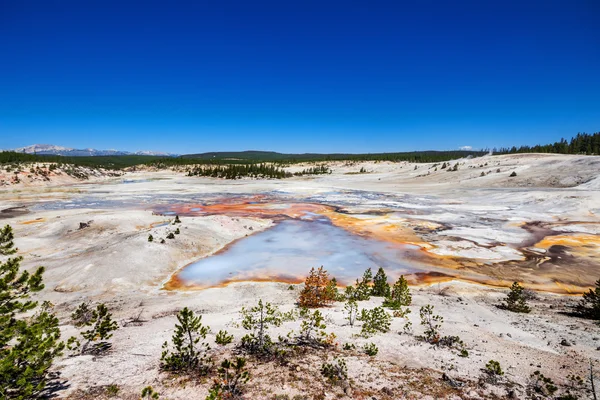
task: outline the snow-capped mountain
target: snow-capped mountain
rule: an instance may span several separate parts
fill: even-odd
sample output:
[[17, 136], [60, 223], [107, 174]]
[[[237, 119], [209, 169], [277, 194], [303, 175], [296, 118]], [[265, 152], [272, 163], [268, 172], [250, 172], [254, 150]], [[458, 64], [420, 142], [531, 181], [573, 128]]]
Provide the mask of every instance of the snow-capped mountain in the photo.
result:
[[144, 151], [130, 152], [111, 149], [112, 150], [99, 150], [90, 148], [86, 149], [78, 149], [60, 146], [44, 144], [36, 144], [14, 149], [11, 151], [30, 154], [50, 155], [73, 156], [100, 156], [123, 155], [142, 155], [165, 156], [174, 156], [174, 154], [164, 152], [148, 151]]

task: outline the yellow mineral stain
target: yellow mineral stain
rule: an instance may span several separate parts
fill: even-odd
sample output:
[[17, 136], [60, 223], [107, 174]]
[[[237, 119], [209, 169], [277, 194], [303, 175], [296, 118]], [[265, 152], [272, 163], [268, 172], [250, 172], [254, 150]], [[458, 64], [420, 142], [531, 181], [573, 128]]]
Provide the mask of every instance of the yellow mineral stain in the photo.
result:
[[20, 222], [20, 224], [24, 225], [40, 223], [46, 222], [45, 218], [37, 218], [39, 219], [24, 221]]

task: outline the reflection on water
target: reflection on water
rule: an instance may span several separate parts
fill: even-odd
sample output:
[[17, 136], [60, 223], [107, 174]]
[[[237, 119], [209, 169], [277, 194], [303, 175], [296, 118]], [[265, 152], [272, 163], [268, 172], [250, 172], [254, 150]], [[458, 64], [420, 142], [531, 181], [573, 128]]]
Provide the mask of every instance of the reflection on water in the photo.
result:
[[386, 243], [352, 234], [321, 219], [311, 221], [301, 220], [284, 220], [272, 228], [235, 242], [222, 252], [189, 265], [176, 276], [182, 286], [208, 287], [229, 281], [258, 280], [271, 280], [298, 281], [303, 280], [310, 268], [322, 265], [343, 284], [351, 283], [368, 268], [384, 267], [391, 279], [403, 273], [415, 272], [415, 268], [403, 260], [406, 252], [415, 251], [412, 246]]

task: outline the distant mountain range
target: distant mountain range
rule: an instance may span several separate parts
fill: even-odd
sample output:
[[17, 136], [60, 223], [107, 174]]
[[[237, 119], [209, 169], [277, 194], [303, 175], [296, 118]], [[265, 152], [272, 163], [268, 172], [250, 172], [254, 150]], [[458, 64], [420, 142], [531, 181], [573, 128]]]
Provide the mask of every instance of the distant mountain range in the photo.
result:
[[44, 155], [75, 156], [111, 156], [134, 155], [161, 156], [175, 156], [177, 155], [164, 152], [146, 151], [142, 151], [132, 152], [116, 150], [99, 150], [90, 148], [86, 149], [78, 149], [46, 144], [35, 144], [10, 150], [12, 151], [20, 153]]

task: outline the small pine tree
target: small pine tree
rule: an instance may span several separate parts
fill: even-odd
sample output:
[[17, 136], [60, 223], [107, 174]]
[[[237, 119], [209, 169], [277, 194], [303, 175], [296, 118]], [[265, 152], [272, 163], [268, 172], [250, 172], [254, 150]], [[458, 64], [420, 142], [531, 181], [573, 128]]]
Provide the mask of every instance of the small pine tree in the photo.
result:
[[514, 282], [511, 287], [510, 291], [505, 300], [505, 301], [500, 307], [509, 311], [521, 313], [529, 313], [531, 310], [527, 303], [525, 296], [523, 292], [523, 287], [518, 284], [520, 283]]
[[271, 354], [273, 343], [267, 332], [270, 326], [280, 326], [283, 322], [282, 316], [278, 309], [269, 303], [263, 303], [261, 298], [256, 306], [246, 310], [245, 306], [241, 311], [242, 317], [242, 324], [243, 328], [253, 332], [242, 338], [241, 347], [246, 351], [252, 354], [264, 355]]
[[96, 354], [108, 350], [112, 345], [106, 341], [112, 337], [112, 332], [118, 329], [118, 324], [112, 320], [112, 314], [108, 312], [108, 308], [102, 303], [97, 306], [95, 310], [90, 309], [87, 303], [82, 303], [71, 316], [77, 327], [92, 327], [80, 333], [82, 337], [85, 341], [83, 345], [75, 336], [68, 339], [67, 346], [70, 350], [79, 350], [80, 354], [92, 353]]
[[181, 221], [178, 215], [177, 214], [174, 220], [173, 224], [177, 224], [182, 222]]
[[221, 330], [217, 333], [215, 340], [216, 343], [223, 346], [232, 343], [234, 337], [233, 336], [228, 334], [227, 331]]
[[369, 337], [379, 332], [385, 333], [389, 331], [391, 323], [392, 316], [385, 311], [382, 307], [376, 307], [370, 310], [362, 309], [360, 315], [357, 319], [363, 322], [361, 329], [361, 336], [365, 337]]
[[387, 281], [387, 277], [383, 268], [380, 266], [373, 280], [373, 285], [371, 295], [377, 297], [384, 297], [386, 298], [390, 296], [390, 286]]
[[178, 228], [173, 232], [178, 235], [180, 234], [180, 229]]
[[386, 307], [393, 309], [399, 309], [403, 306], [409, 306], [412, 302], [412, 297], [409, 290], [407, 281], [402, 274], [401, 276], [394, 285], [391, 292], [390, 296], [386, 298], [383, 305]]
[[424, 340], [432, 344], [436, 344], [440, 341], [441, 337], [439, 331], [443, 322], [443, 317], [433, 314], [433, 306], [427, 305], [420, 308], [420, 313], [421, 323], [425, 328], [423, 339]]
[[[59, 320], [50, 312], [51, 304], [46, 302], [30, 318], [19, 318], [23, 313], [35, 310], [39, 303], [29, 300], [30, 293], [38, 292], [44, 288], [42, 281], [43, 267], [39, 267], [33, 274], [19, 271], [22, 257], [9, 257], [0, 262], [0, 397], [10, 399], [28, 399], [38, 397], [45, 389], [50, 379], [49, 371], [55, 358], [61, 355], [64, 345], [60, 340]], [[14, 246], [14, 235], [10, 226], [6, 225], [0, 232], [0, 257], [14, 255], [17, 250]]]
[[153, 390], [154, 389], [150, 386], [146, 386], [142, 391], [141, 396], [142, 399], [150, 400], [154, 400], [159, 399], [159, 394]]
[[346, 302], [344, 309], [346, 315], [346, 319], [347, 319], [351, 327], [353, 327], [358, 314], [358, 306], [356, 301], [352, 299], [351, 299]]
[[244, 358], [237, 357], [234, 362], [228, 360], [224, 360], [218, 370], [218, 378], [215, 378], [206, 400], [233, 399], [238, 399], [242, 398], [245, 384], [249, 381], [250, 377], [249, 372], [245, 369], [246, 359]]
[[298, 343], [305, 345], [316, 345], [321, 344], [326, 335], [325, 329], [326, 327], [323, 316], [318, 309], [311, 313], [308, 309], [304, 308], [300, 311], [300, 315], [303, 320], [301, 324], [300, 331], [298, 338]]
[[583, 316], [592, 319], [596, 320], [600, 320], [600, 279], [594, 284], [596, 285], [595, 289], [589, 289], [589, 291], [583, 294], [582, 298], [577, 306], [577, 312]]
[[306, 279], [305, 284], [298, 301], [299, 307], [315, 308], [330, 305], [335, 299], [335, 294], [331, 286], [331, 282], [327, 271], [321, 266], [317, 271], [312, 267], [309, 275]]
[[168, 239], [175, 239], [175, 236], [173, 232], [171, 232], [165, 237]]
[[211, 362], [208, 352], [210, 348], [208, 344], [204, 342], [206, 336], [211, 329], [207, 326], [202, 324], [202, 315], [195, 316], [194, 312], [185, 307], [181, 310], [177, 316], [178, 323], [175, 326], [175, 331], [172, 338], [172, 350], [166, 341], [163, 345], [163, 351], [161, 357], [161, 369], [172, 372], [181, 373], [207, 373], [211, 366]]
[[153, 242], [153, 236], [150, 234], [148, 237], [148, 242]]

